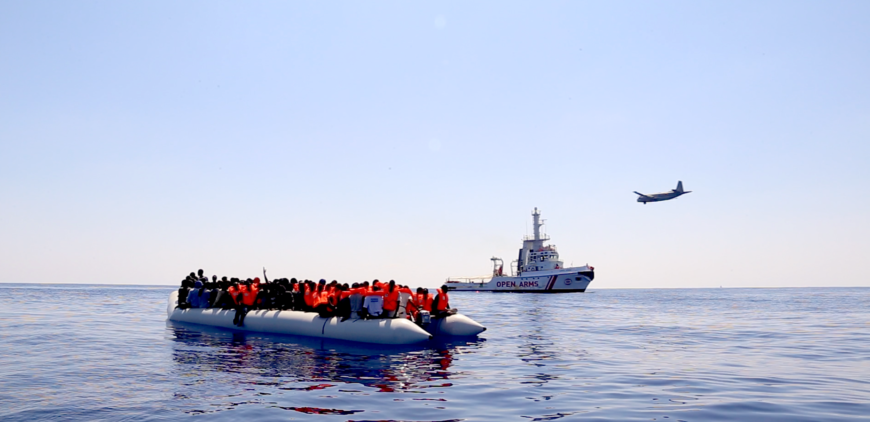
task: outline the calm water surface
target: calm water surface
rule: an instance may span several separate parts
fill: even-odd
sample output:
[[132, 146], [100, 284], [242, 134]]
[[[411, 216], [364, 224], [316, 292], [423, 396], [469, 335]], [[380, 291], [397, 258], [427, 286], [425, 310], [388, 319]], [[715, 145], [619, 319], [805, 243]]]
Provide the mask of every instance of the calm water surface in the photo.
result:
[[450, 296], [454, 305], [489, 328], [479, 339], [399, 348], [240, 332], [166, 322], [165, 306], [171, 287], [13, 285], [0, 286], [0, 421], [65, 420], [237, 420], [242, 417], [260, 420], [448, 421], [473, 420], [547, 421], [551, 420], [814, 421], [870, 420], [870, 288], [770, 289], [597, 290], [587, 294], [529, 295], [457, 293]]

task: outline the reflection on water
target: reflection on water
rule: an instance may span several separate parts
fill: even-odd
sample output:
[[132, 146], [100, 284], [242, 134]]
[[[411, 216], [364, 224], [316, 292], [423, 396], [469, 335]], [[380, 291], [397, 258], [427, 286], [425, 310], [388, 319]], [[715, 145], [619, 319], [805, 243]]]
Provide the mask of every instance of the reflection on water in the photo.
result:
[[[364, 410], [325, 408], [306, 406], [282, 406], [262, 400], [267, 396], [281, 392], [312, 392], [320, 390], [331, 390], [341, 394], [358, 394], [367, 395], [371, 392], [423, 392], [428, 389], [451, 387], [451, 377], [463, 374], [451, 370], [454, 354], [470, 352], [481, 346], [484, 339], [443, 342], [434, 341], [421, 346], [394, 346], [347, 342], [338, 340], [232, 331], [197, 325], [169, 321], [167, 325], [172, 344], [172, 355], [178, 379], [188, 381], [182, 384], [185, 394], [177, 393], [178, 398], [192, 398], [188, 394], [196, 395], [199, 386], [217, 379], [231, 380], [237, 389], [228, 384], [209, 387], [202, 393], [212, 400], [211, 407], [232, 408], [253, 401], [234, 399], [253, 392], [254, 403], [271, 404], [282, 409], [312, 414], [350, 415]], [[226, 395], [215, 394], [226, 388]], [[206, 411], [195, 410], [187, 413], [203, 413]]]

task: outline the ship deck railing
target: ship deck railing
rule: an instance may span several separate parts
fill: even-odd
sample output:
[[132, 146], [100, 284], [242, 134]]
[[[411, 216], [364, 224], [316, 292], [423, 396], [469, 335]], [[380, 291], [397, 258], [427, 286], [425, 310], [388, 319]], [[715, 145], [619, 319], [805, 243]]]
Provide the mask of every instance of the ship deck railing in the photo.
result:
[[449, 277], [446, 282], [449, 283], [484, 283], [489, 281], [493, 276], [490, 275], [488, 276], [460, 277]]

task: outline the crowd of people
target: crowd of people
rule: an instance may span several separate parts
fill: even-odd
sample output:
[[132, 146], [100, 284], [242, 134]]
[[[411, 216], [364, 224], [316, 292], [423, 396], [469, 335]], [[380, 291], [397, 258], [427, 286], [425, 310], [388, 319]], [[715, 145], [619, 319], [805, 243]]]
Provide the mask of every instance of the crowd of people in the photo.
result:
[[318, 281], [280, 278], [269, 282], [264, 268], [263, 281], [258, 277], [244, 279], [223, 277], [219, 280], [214, 274], [210, 281], [201, 268], [197, 273], [192, 272], [182, 281], [178, 293], [178, 308], [206, 308], [235, 309], [234, 325], [242, 327], [245, 316], [250, 310], [287, 310], [318, 313], [322, 317], [341, 317], [343, 321], [350, 319], [405, 318], [420, 323], [425, 322], [427, 316], [439, 318], [456, 312], [450, 308], [447, 286], [443, 286], [432, 295], [426, 288], [417, 288], [415, 292], [407, 286], [398, 284], [393, 280], [383, 283], [376, 279], [371, 282], [354, 283], [350, 285], [322, 279]]

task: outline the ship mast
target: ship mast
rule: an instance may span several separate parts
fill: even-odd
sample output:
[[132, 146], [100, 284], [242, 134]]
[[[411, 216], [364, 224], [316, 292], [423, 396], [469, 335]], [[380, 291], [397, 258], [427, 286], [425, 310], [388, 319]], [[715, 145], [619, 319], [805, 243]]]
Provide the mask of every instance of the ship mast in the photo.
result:
[[540, 222], [540, 214], [537, 208], [535, 208], [532, 214], [533, 218], [533, 232], [534, 236], [533, 241], [533, 250], [540, 250], [543, 246], [543, 240], [547, 240], [541, 237], [540, 228], [544, 224]]

